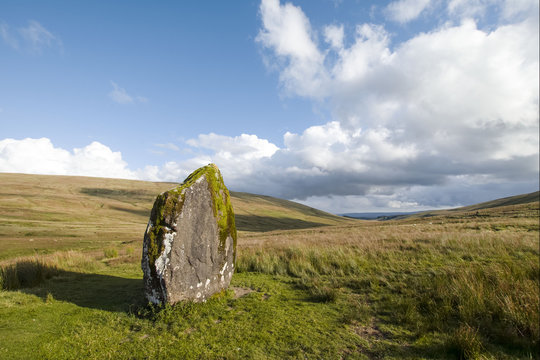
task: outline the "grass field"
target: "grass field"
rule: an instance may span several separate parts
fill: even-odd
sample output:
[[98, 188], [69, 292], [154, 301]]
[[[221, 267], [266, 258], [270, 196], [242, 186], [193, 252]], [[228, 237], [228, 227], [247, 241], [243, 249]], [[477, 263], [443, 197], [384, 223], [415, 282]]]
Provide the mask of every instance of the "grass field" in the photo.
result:
[[232, 196], [239, 226], [237, 269], [228, 293], [202, 304], [185, 304], [160, 308], [150, 307], [143, 301], [139, 251], [150, 207], [156, 194], [172, 185], [121, 180], [0, 174], [0, 246], [2, 290], [0, 294], [0, 359], [153, 359], [157, 358], [296, 359], [460, 359], [538, 359], [539, 341], [539, 201], [486, 208], [463, 209], [432, 216], [381, 222], [347, 220], [279, 199], [236, 193]]
[[[79, 177], [12, 174], [0, 173], [0, 260], [23, 255], [49, 253], [59, 250], [99, 250], [111, 246], [116, 247], [131, 246], [138, 249], [142, 246], [142, 239], [154, 200], [158, 194], [175, 186], [171, 183], [160, 183], [126, 180]], [[241, 234], [265, 231], [309, 228], [347, 223], [346, 219], [288, 201], [264, 196], [233, 192], [231, 196], [236, 215], [237, 227]]]

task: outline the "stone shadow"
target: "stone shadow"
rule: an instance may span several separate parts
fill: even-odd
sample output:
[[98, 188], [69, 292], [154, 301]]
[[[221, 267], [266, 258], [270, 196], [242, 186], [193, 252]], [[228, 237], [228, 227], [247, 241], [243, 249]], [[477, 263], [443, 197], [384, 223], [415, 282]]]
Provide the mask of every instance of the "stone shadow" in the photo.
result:
[[235, 222], [237, 230], [246, 231], [266, 232], [267, 231], [282, 230], [305, 229], [324, 226], [328, 226], [328, 224], [315, 222], [306, 221], [298, 219], [251, 215], [235, 215]]
[[68, 271], [61, 271], [58, 275], [43, 283], [39, 287], [22, 289], [19, 291], [39, 296], [45, 301], [50, 295], [56, 300], [70, 302], [79, 306], [95, 309], [116, 312], [131, 312], [142, 306], [147, 304], [144, 294], [144, 285], [142, 279], [125, 278], [116, 276], [97, 274], [72, 272]]

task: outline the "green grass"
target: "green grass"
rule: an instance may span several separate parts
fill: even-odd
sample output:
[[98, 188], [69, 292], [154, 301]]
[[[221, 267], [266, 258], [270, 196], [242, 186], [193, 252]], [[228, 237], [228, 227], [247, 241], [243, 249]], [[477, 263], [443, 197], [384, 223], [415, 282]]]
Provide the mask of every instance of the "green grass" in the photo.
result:
[[[437, 246], [431, 243], [409, 248], [383, 249], [366, 253], [361, 249], [341, 248], [323, 249], [302, 248], [296, 249], [282, 249], [272, 252], [255, 251], [242, 254], [238, 261], [238, 271], [286, 275], [297, 278], [302, 288], [323, 301], [335, 301], [339, 294], [351, 301], [358, 295], [369, 307], [369, 317], [378, 319], [380, 328], [387, 328], [386, 336], [400, 344], [415, 349], [415, 343], [421, 339], [432, 342], [436, 339], [442, 339], [441, 352], [450, 351], [463, 355], [478, 353], [480, 348], [501, 358], [507, 356], [526, 356], [535, 352], [540, 335], [538, 324], [538, 292], [539, 276], [538, 251], [528, 245], [512, 242], [494, 249], [488, 244], [478, 244], [463, 242], [457, 242], [444, 246]], [[463, 349], [467, 335], [475, 337], [469, 346]], [[465, 335], [462, 342], [455, 342]]]
[[236, 300], [231, 292], [202, 304], [183, 304], [173, 307], [158, 308], [133, 306], [134, 294], [143, 295], [138, 269], [134, 265], [114, 270], [122, 272], [122, 277], [95, 274], [67, 273], [38, 287], [20, 292], [0, 292], [0, 335], [4, 340], [0, 346], [0, 357], [15, 359], [41, 358], [46, 359], [81, 358], [97, 359], [116, 358], [183, 358], [188, 359], [211, 358], [271, 358], [275, 359], [303, 357], [318, 358], [337, 358], [362, 342], [342, 324], [339, 303], [325, 303], [312, 300], [308, 293], [299, 289], [291, 278], [249, 273], [236, 274], [232, 285], [254, 288], [256, 290]]

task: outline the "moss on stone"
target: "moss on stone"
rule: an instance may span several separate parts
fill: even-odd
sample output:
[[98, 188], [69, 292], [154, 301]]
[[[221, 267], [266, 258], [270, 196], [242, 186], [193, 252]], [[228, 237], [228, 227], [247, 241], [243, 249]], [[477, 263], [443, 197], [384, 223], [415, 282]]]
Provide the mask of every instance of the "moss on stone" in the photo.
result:
[[153, 281], [158, 281], [155, 265], [157, 259], [163, 251], [163, 239], [166, 232], [174, 227], [174, 221], [177, 215], [182, 209], [184, 201], [184, 195], [176, 188], [158, 195], [154, 203], [150, 218], [151, 224], [152, 225], [148, 233], [148, 260]]
[[227, 237], [230, 236], [233, 240], [233, 247], [236, 261], [236, 255], [235, 251], [237, 242], [237, 233], [235, 225], [235, 218], [229, 192], [225, 186], [220, 172], [215, 164], [210, 164], [196, 170], [185, 179], [184, 182], [175, 188], [161, 194], [157, 197], [153, 207], [150, 219], [152, 226], [149, 230], [148, 237], [148, 257], [153, 279], [157, 279], [155, 267], [155, 262], [163, 251], [163, 239], [167, 229], [171, 229], [175, 228], [174, 222], [178, 215], [181, 211], [184, 203], [185, 197], [184, 193], [186, 189], [192, 186], [201, 176], [205, 176], [212, 199], [212, 206], [214, 215], [217, 221], [220, 241], [220, 250], [224, 251]]

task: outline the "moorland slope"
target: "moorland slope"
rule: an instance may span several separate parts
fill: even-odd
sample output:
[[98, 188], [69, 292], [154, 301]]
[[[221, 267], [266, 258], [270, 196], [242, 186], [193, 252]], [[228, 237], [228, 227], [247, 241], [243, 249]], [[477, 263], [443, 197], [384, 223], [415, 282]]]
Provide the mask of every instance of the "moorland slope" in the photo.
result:
[[[0, 259], [20, 255], [70, 249], [100, 249], [107, 246], [132, 243], [138, 247], [142, 239], [154, 200], [158, 194], [175, 186], [175, 183], [154, 182], [86, 177], [16, 174], [0, 173]], [[293, 202], [266, 196], [231, 191], [231, 198], [235, 210], [237, 229], [241, 232], [259, 232], [282, 230], [302, 229], [347, 223], [349, 220]]]

